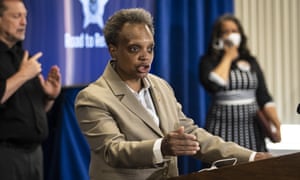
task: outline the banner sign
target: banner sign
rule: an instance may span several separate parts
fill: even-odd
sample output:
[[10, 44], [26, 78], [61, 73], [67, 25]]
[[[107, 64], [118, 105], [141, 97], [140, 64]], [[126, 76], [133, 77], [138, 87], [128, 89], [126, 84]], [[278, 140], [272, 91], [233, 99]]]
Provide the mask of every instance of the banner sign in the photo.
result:
[[123, 8], [128, 8], [139, 7], [144, 8], [152, 13], [154, 8], [154, 0], [50, 0], [41, 0], [37, 1], [23, 0], [28, 10], [28, 17], [26, 38], [24, 44], [25, 48], [29, 50], [31, 54], [42, 51], [43, 55], [40, 60], [42, 64], [44, 77], [46, 76], [51, 66], [56, 65], [60, 66], [62, 77], [62, 82], [64, 86], [74, 86], [87, 84], [97, 79], [102, 73], [106, 64], [110, 58], [104, 38], [103, 33], [104, 24], [109, 17], [116, 11]]

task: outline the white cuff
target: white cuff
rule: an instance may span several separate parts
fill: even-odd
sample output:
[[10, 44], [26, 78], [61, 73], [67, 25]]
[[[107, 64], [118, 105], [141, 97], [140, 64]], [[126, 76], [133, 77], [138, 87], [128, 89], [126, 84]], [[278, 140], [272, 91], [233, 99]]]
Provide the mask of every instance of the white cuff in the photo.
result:
[[210, 72], [209, 75], [208, 79], [213, 82], [214, 82], [219, 85], [222, 86], [226, 86], [227, 83], [224, 79], [214, 72]]
[[252, 152], [252, 153], [249, 158], [249, 162], [255, 161], [254, 160], [257, 152]]
[[153, 162], [154, 164], [158, 164], [163, 162], [163, 156], [161, 152], [161, 146], [162, 138], [161, 138], [157, 140], [156, 140], [153, 147], [153, 151], [154, 155]]
[[272, 101], [267, 103], [263, 106], [266, 107], [275, 107], [276, 105], [274, 104], [276, 103]]

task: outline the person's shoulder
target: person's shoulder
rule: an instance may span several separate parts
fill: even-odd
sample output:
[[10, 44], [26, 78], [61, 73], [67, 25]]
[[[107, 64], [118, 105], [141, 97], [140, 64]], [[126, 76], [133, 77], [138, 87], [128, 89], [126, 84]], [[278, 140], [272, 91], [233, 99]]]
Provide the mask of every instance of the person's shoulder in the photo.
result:
[[215, 54], [207, 54], [207, 53], [203, 55], [200, 58], [199, 64], [199, 68], [203, 70], [206, 69], [208, 68], [206, 67], [215, 66], [220, 62], [221, 58], [220, 57], [222, 56]]
[[81, 93], [94, 93], [96, 91], [98, 92], [102, 90], [100, 89], [103, 89], [101, 81], [103, 81], [100, 79], [102, 79], [100, 75], [99, 79], [88, 84], [78, 92]]
[[111, 93], [109, 90], [109, 88], [104, 87], [103, 83], [99, 83], [99, 79], [86, 85], [87, 86], [83, 88], [77, 93], [75, 103], [77, 104], [81, 102], [85, 102], [88, 101], [91, 103], [99, 103], [103, 101], [104, 99], [111, 98]]
[[157, 75], [149, 73], [147, 76], [147, 78], [150, 82], [152, 85], [163, 86], [170, 88], [171, 88], [171, 86], [168, 82], [168, 81], [161, 77]]
[[147, 75], [148, 80], [150, 80], [152, 82], [160, 82], [158, 81], [162, 82], [167, 83], [167, 81], [161, 77], [157, 75], [150, 73]]
[[257, 58], [255, 56], [251, 55], [247, 54], [249, 55], [245, 55], [239, 56], [241, 57], [238, 59], [242, 59], [247, 61], [251, 64], [257, 64]]
[[241, 58], [248, 61], [256, 61], [256, 57], [253, 55], [248, 53], [246, 54], [241, 54], [240, 57]]
[[165, 94], [172, 93], [173, 95], [173, 89], [172, 87], [167, 80], [163, 79], [163, 78], [153, 74], [148, 73], [150, 74], [147, 75], [147, 79], [150, 83], [153, 88], [154, 86], [157, 91], [160, 91]]
[[251, 61], [256, 61], [257, 58], [256, 57], [252, 55], [248, 55], [247, 58], [248, 59]]

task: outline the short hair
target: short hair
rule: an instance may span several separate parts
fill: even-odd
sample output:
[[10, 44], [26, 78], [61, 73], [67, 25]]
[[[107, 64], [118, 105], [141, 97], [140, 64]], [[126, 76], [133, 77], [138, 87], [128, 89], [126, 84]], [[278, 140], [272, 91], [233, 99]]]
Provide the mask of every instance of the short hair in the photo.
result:
[[7, 8], [4, 3], [5, 0], [0, 0], [0, 16], [4, 16], [3, 15], [4, 12]]
[[150, 30], [153, 36], [154, 34], [154, 30], [153, 19], [150, 13], [144, 9], [140, 8], [132, 8], [128, 9], [122, 9], [114, 13], [107, 21], [104, 28], [104, 33], [106, 44], [108, 45], [112, 44], [113, 45], [117, 45], [119, 38], [119, 34], [122, 28], [125, 23], [138, 24], [146, 24]]
[[3, 16], [4, 11], [8, 9], [7, 8], [5, 4], [3, 3], [6, 1], [18, 1], [23, 2], [23, 0], [0, 0], [0, 16]]

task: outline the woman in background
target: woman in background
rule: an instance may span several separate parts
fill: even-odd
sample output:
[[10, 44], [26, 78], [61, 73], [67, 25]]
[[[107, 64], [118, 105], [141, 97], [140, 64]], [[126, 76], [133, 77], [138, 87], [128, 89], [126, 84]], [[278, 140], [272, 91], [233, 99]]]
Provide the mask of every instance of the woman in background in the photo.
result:
[[206, 129], [213, 134], [220, 136], [227, 141], [234, 141], [240, 145], [256, 151], [267, 151], [265, 141], [265, 137], [259, 125], [256, 114], [258, 109], [261, 109], [264, 115], [271, 120], [275, 127], [276, 131], [274, 133], [276, 138], [273, 142], [279, 142], [281, 139], [280, 128], [280, 124], [274, 104], [266, 86], [263, 73], [256, 59], [251, 54], [247, 46], [247, 38], [241, 25], [238, 19], [232, 15], [227, 14], [220, 17], [215, 23], [213, 28], [211, 40], [207, 52], [201, 58], [199, 66], [199, 75], [200, 81], [206, 90], [212, 94], [212, 104], [208, 113], [206, 121]]

